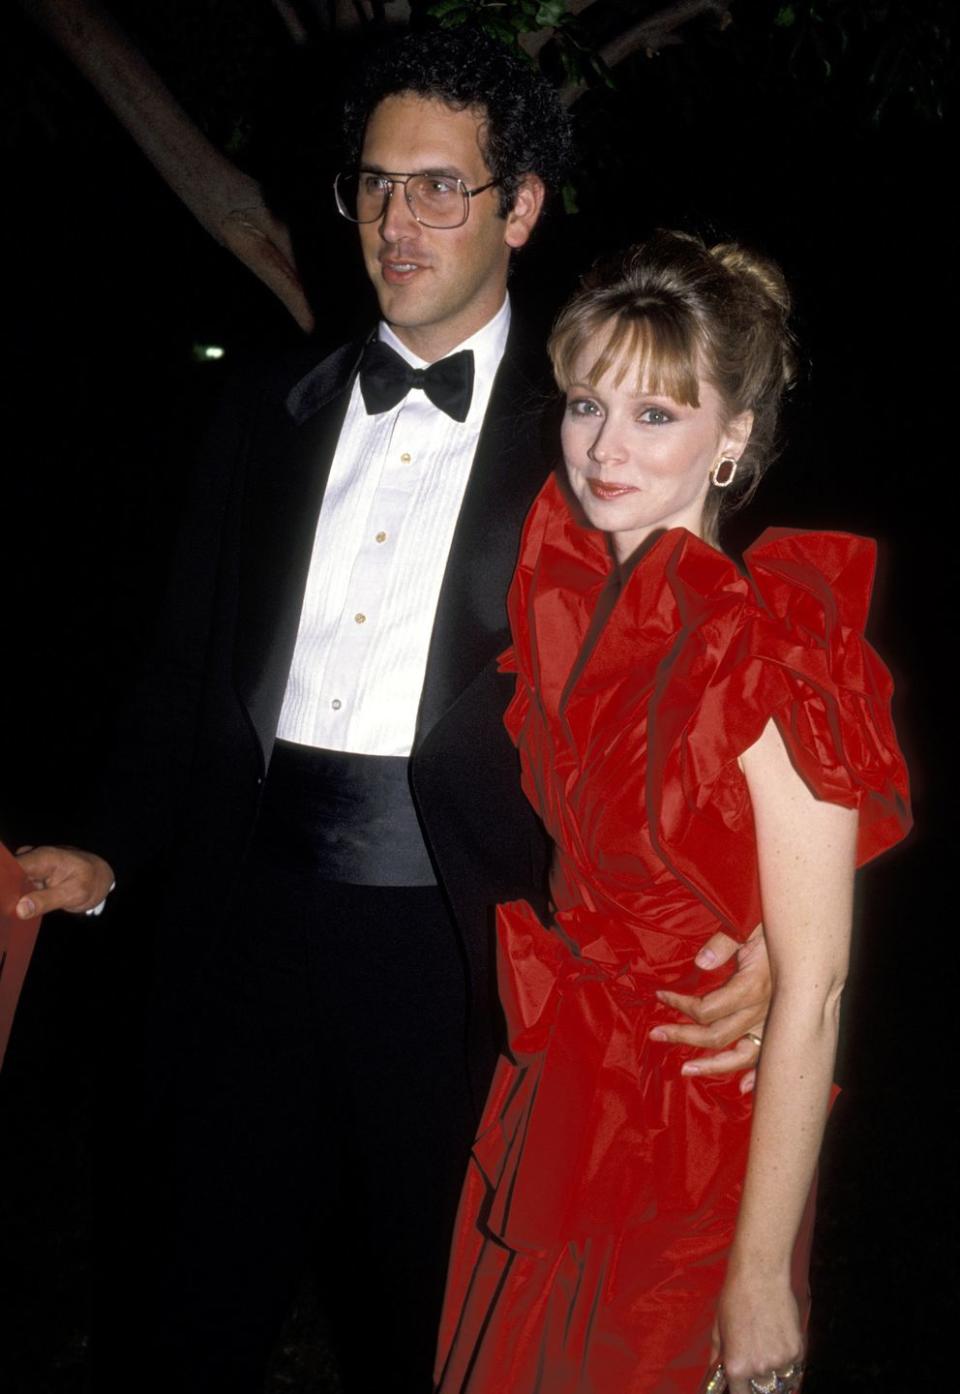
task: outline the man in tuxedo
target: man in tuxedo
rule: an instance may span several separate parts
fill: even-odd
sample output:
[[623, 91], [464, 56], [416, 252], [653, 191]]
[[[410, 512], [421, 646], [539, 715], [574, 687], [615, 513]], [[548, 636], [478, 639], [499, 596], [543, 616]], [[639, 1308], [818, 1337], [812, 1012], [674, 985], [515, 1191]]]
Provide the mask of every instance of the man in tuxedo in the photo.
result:
[[[426, 1391], [458, 1186], [497, 1048], [490, 924], [495, 902], [527, 896], [545, 912], [545, 839], [520, 793], [517, 764], [501, 723], [512, 684], [495, 662], [509, 641], [504, 605], [523, 519], [549, 467], [541, 437], [542, 347], [525, 345], [506, 293], [509, 261], [529, 240], [566, 155], [568, 123], [552, 92], [527, 65], [476, 33], [405, 38], [371, 61], [346, 107], [351, 154], [336, 187], [339, 211], [354, 223], [382, 317], [373, 335], [342, 347], [297, 381], [280, 369], [239, 391], [224, 410], [184, 525], [154, 656], [132, 708], [84, 844], [97, 852], [38, 847], [21, 858], [38, 888], [22, 911], [94, 910], [116, 878], [155, 886], [159, 926], [153, 1017], [154, 1062], [173, 1061], [153, 1117], [158, 1136], [171, 1137], [172, 1198], [159, 1255], [155, 1329], [147, 1363], [164, 1390], [255, 1391], [302, 1265], [316, 1250], [324, 1301], [347, 1390]], [[720, 1047], [739, 1041], [763, 1016], [767, 991], [762, 952], [754, 945], [729, 986], [701, 1002], [677, 1001], [696, 1021], [670, 1030], [667, 1038]], [[702, 1063], [703, 1070], [752, 1063], [743, 1044]], [[719, 937], [710, 948], [718, 965], [735, 947]]]

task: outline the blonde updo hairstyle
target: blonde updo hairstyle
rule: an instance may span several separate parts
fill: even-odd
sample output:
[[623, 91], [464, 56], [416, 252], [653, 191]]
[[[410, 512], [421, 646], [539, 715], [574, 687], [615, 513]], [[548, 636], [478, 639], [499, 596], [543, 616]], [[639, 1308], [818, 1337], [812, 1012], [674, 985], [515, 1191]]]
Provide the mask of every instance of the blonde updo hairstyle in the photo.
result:
[[584, 278], [581, 289], [559, 314], [547, 345], [557, 383], [564, 392], [573, 379], [576, 363], [586, 345], [596, 338], [601, 347], [586, 380], [593, 387], [613, 368], [617, 385], [633, 370], [638, 391], [667, 395], [684, 404], [699, 406], [698, 380], [705, 377], [719, 393], [727, 423], [745, 411], [753, 412], [753, 427], [732, 483], [726, 488], [710, 487], [704, 507], [703, 536], [717, 546], [720, 516], [750, 499], [775, 452], [781, 398], [795, 372], [794, 340], [788, 325], [791, 298], [779, 266], [733, 242], [707, 247], [700, 237], [660, 230], [648, 240], [595, 267]]

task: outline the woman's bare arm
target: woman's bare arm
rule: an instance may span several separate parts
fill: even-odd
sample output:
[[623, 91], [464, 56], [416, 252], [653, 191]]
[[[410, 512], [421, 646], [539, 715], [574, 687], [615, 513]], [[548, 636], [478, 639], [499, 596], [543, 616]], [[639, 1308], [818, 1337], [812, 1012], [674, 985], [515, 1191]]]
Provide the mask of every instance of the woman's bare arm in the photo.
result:
[[750, 1394], [748, 1380], [788, 1366], [801, 1351], [802, 1333], [790, 1283], [792, 1251], [815, 1170], [829, 1102], [837, 1040], [839, 1003], [848, 964], [857, 824], [857, 812], [817, 800], [793, 768], [778, 730], [771, 721], [758, 742], [741, 757], [755, 815], [763, 908], [773, 982], [773, 999], [765, 1033], [745, 1185], [718, 1316], [719, 1352], [726, 1368], [731, 1394]]

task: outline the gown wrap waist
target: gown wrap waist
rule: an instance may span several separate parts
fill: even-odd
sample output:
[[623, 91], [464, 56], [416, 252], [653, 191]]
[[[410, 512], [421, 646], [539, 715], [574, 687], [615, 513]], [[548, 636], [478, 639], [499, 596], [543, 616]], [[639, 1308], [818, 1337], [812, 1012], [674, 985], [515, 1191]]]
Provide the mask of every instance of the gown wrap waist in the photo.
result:
[[[660, 984], [635, 960], [601, 962], [572, 952], [563, 934], [573, 928], [585, 936], [603, 928], [602, 919], [583, 910], [558, 915], [555, 928], [544, 927], [525, 900], [498, 909], [498, 983], [508, 1022], [510, 1060], [502, 1062], [486, 1112], [487, 1125], [474, 1145], [474, 1157], [495, 1192], [486, 1228], [516, 1251], [545, 1251], [568, 1236], [626, 1231], [668, 1209], [696, 1218], [709, 1191], [715, 1205], [718, 1185], [733, 1210], [739, 1194], [740, 1163], [734, 1154], [727, 1178], [719, 1178], [715, 1155], [724, 1126], [749, 1119], [750, 1102], [731, 1081], [680, 1077], [680, 1065], [695, 1052], [647, 1042], [651, 1026], [674, 1017], [653, 995]], [[510, 1204], [521, 1193], [522, 1207]]]

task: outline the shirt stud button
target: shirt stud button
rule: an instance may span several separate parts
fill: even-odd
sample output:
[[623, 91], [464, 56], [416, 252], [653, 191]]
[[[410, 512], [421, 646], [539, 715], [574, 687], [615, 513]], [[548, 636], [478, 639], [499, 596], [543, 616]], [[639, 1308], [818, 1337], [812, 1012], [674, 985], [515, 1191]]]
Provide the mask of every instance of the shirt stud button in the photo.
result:
[[376, 534], [375, 539], [377, 543], [382, 543], [386, 541], [387, 537], [387, 533], [385, 531], [381, 531]]
[[361, 624], [365, 623], [366, 619], [366, 615], [358, 612], [354, 617], [356, 623]]
[[412, 456], [407, 452], [403, 452], [400, 457], [401, 462], [405, 464], [410, 464]]
[[333, 699], [330, 704], [333, 710], [338, 711], [341, 709], [342, 703], [340, 699]]

